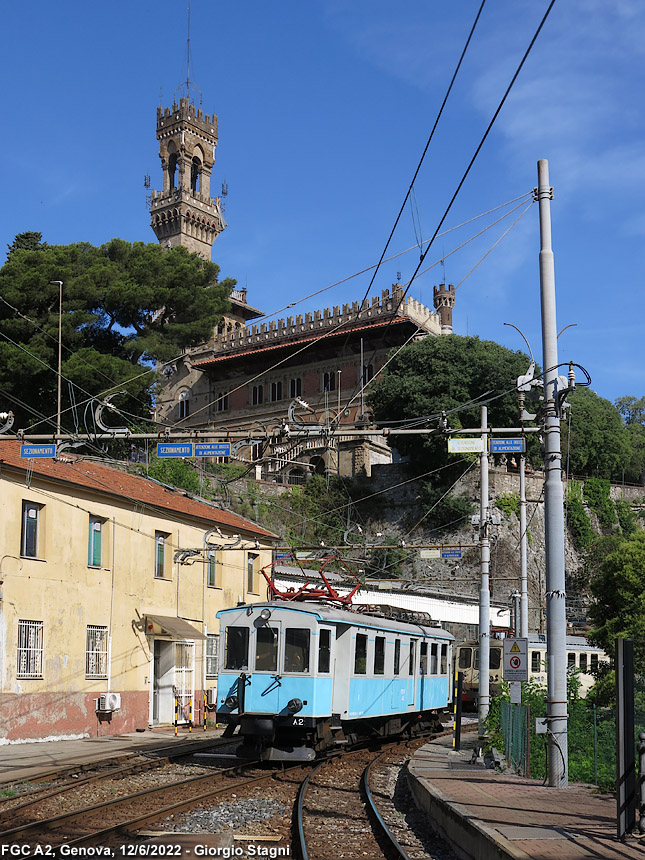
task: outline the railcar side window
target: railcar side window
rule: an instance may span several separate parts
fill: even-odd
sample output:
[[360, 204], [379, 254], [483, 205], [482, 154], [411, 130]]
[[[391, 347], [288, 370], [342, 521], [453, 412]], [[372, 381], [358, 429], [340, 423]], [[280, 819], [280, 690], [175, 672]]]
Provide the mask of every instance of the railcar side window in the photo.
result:
[[294, 628], [288, 628], [285, 632], [285, 644], [284, 667], [284, 672], [310, 672], [310, 662], [309, 658], [310, 650], [310, 632], [308, 629]]
[[354, 674], [366, 674], [367, 660], [367, 635], [358, 633], [360, 634], [356, 634], [354, 670]]
[[422, 642], [420, 646], [420, 675], [427, 676], [428, 650], [428, 642]]
[[414, 674], [416, 654], [416, 640], [410, 640], [409, 660], [408, 669], [408, 673], [410, 677]]
[[328, 673], [330, 669], [331, 635], [331, 631], [327, 629], [320, 629], [319, 634], [318, 670], [319, 673]]
[[587, 671], [587, 653], [581, 653], [579, 657], [579, 667], [581, 672], [586, 673]]
[[462, 647], [459, 652], [458, 669], [467, 669], [471, 667], [472, 661], [472, 648]]
[[394, 643], [394, 658], [393, 671], [394, 675], [399, 675], [400, 669], [400, 649], [401, 641], [397, 638]]
[[431, 648], [431, 661], [430, 674], [434, 675], [438, 674], [438, 643], [432, 643]]
[[569, 652], [567, 655], [567, 667], [570, 668], [575, 668], [576, 666], [576, 654], [573, 652]]
[[248, 669], [249, 637], [249, 629], [245, 627], [227, 626], [225, 636], [225, 668], [234, 670], [243, 669]]
[[383, 675], [385, 670], [385, 637], [377, 636], [375, 639], [374, 662], [374, 668], [373, 670], [375, 675]]
[[497, 670], [500, 668], [501, 660], [501, 650], [497, 648], [492, 648], [490, 651], [490, 664], [489, 666], [490, 670]]
[[441, 644], [441, 657], [440, 674], [444, 675], [448, 674], [448, 648], [447, 644]]
[[541, 670], [541, 653], [538, 651], [531, 651], [531, 673], [539, 673]]
[[278, 651], [278, 630], [267, 626], [257, 627], [256, 643], [255, 671], [277, 671]]
[[599, 659], [598, 654], [591, 654], [590, 657], [590, 663], [591, 671], [592, 673], [596, 671], [598, 667], [598, 665]]
[[474, 651], [473, 668], [476, 670], [480, 669], [479, 668], [479, 648], [475, 648]]

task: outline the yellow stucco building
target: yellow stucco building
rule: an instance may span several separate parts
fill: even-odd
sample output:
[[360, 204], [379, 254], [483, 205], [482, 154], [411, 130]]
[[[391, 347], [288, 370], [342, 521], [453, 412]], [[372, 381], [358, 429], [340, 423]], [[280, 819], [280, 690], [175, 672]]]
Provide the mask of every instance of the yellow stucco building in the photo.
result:
[[0, 738], [0, 742], [57, 736], [116, 734], [173, 722], [176, 696], [180, 722], [192, 718], [196, 726], [204, 720], [204, 691], [215, 706], [219, 624], [215, 614], [225, 607], [266, 598], [266, 585], [260, 569], [270, 563], [275, 536], [254, 523], [184, 493], [89, 459], [21, 459], [19, 443], [0, 441]]

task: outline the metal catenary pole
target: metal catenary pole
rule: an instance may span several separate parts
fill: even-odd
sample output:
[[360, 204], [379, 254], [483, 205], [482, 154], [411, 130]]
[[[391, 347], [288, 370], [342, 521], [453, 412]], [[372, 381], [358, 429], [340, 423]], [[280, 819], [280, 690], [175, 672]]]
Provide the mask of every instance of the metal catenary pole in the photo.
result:
[[526, 457], [523, 452], [520, 456], [519, 472], [520, 476], [520, 577], [521, 581], [520, 590], [520, 613], [519, 636], [527, 639], [529, 630], [528, 617], [528, 583], [527, 560], [527, 533], [526, 500], [526, 484], [525, 475]]
[[548, 160], [538, 160], [538, 180], [537, 197], [539, 206], [540, 240], [541, 244], [539, 258], [544, 379], [544, 407], [545, 413], [544, 436], [546, 574], [547, 660], [548, 675], [547, 692], [547, 719], [548, 733], [549, 783], [551, 787], [566, 788], [568, 783], [567, 677], [566, 638], [566, 603], [564, 547], [564, 518], [561, 455], [560, 422], [558, 396], [558, 362], [554, 263], [551, 241], [550, 202], [554, 193], [549, 183]]
[[481, 410], [481, 426], [484, 451], [480, 455], [480, 562], [481, 578], [479, 612], [479, 666], [478, 711], [479, 737], [486, 736], [485, 721], [489, 713], [490, 701], [490, 597], [489, 578], [490, 546], [488, 526], [489, 522], [488, 475], [487, 407], [483, 406]]

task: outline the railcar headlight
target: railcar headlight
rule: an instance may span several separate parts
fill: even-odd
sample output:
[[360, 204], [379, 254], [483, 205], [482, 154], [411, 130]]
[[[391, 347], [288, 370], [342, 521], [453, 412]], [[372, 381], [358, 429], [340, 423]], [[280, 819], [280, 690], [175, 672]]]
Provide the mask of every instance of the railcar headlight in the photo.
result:
[[298, 698], [294, 698], [289, 701], [287, 705], [287, 709], [292, 713], [296, 713], [300, 711], [303, 707], [303, 702]]
[[232, 710], [238, 707], [239, 704], [238, 697], [234, 695], [230, 695], [225, 699], [225, 703], [226, 707]]
[[267, 608], [264, 608], [260, 613], [260, 617], [265, 621], [269, 620], [271, 617], [271, 610]]

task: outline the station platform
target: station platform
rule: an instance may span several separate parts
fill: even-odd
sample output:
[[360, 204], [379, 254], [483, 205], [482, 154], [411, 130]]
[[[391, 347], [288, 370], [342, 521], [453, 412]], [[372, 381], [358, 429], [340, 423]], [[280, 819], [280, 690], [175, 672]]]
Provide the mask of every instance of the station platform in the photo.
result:
[[209, 740], [213, 740], [221, 737], [223, 729], [208, 728], [205, 733], [202, 728], [194, 728], [192, 733], [180, 727], [178, 737], [174, 737], [174, 728], [166, 727], [121, 735], [110, 735], [69, 740], [53, 740], [6, 744], [0, 745], [0, 786], [19, 781], [36, 780], [59, 769], [77, 766], [87, 766], [109, 759], [114, 759], [138, 753], [149, 753], [178, 744], [200, 745]]
[[642, 860], [645, 855], [645, 841], [629, 835], [624, 843], [616, 839], [616, 802], [613, 796], [597, 793], [593, 786], [574, 784], [565, 789], [546, 787], [539, 781], [502, 773], [472, 762], [477, 737], [462, 736], [462, 750], [454, 752], [450, 736], [427, 744], [416, 752], [409, 766], [410, 787], [419, 807], [425, 811], [436, 830], [457, 847], [462, 856], [476, 860], [600, 860]]

